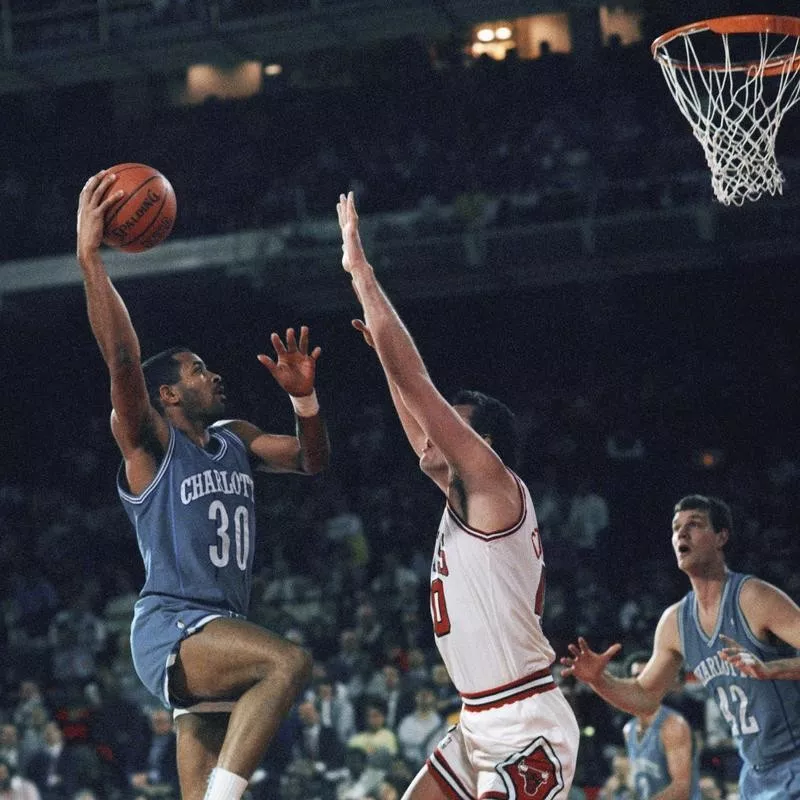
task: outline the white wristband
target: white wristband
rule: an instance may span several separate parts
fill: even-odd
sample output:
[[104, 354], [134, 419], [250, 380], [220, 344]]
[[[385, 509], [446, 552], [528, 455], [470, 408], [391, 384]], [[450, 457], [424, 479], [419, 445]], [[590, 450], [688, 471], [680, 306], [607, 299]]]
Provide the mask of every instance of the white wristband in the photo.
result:
[[309, 417], [317, 415], [320, 409], [315, 389], [310, 395], [304, 396], [290, 396], [291, 401], [296, 415], [302, 417]]

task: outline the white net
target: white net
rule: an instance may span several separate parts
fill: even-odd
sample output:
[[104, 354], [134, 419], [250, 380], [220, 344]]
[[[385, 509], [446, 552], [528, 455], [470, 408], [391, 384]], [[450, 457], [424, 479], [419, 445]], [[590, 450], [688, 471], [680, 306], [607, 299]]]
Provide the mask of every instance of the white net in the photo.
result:
[[778, 165], [775, 152], [776, 139], [783, 116], [800, 98], [800, 38], [783, 34], [758, 33], [745, 37], [752, 40], [757, 37], [760, 54], [746, 62], [736, 59], [731, 40], [742, 38], [740, 34], [715, 34], [721, 43], [723, 58], [713, 65], [700, 58], [695, 45], [697, 33], [708, 33], [708, 28], [687, 30], [654, 50], [669, 88], [682, 113], [690, 123], [695, 136], [702, 146], [711, 175], [713, 192], [721, 204], [741, 206], [745, 201], [755, 201], [765, 194], [783, 193], [784, 177]]

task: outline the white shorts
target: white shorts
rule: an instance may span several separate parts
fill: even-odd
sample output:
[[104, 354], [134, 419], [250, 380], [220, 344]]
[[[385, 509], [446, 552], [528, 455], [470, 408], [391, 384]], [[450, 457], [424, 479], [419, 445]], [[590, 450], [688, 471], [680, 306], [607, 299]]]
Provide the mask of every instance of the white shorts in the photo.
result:
[[560, 690], [556, 688], [500, 707], [477, 711], [462, 710], [459, 723], [448, 732], [428, 760], [427, 767], [447, 797], [453, 800], [566, 800], [575, 772], [579, 738], [579, 729], [574, 713]]

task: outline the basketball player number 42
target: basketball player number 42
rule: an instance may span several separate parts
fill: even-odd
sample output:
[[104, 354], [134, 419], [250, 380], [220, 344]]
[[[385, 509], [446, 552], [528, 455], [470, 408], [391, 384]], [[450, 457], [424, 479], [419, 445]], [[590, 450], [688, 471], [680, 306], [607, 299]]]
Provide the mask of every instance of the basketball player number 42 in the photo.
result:
[[748, 701], [746, 694], [738, 685], [733, 684], [728, 687], [727, 693], [723, 686], [717, 687], [718, 705], [723, 716], [730, 727], [733, 736], [735, 737], [757, 733], [760, 727], [755, 717], [747, 713]]

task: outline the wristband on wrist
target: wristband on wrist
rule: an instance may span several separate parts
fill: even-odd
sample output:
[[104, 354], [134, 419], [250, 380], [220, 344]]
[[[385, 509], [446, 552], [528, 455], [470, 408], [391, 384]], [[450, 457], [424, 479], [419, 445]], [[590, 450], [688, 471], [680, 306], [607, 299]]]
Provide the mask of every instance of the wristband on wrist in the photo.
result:
[[296, 396], [290, 395], [290, 399], [294, 409], [295, 414], [300, 417], [309, 417], [317, 415], [320, 409], [315, 389], [311, 394], [304, 396]]

